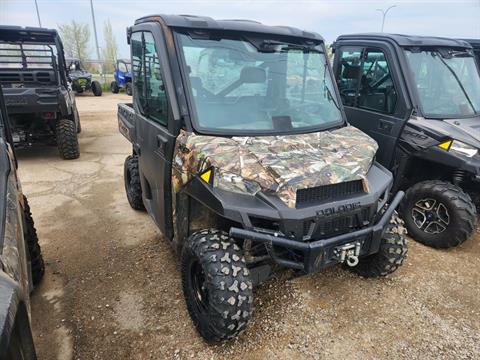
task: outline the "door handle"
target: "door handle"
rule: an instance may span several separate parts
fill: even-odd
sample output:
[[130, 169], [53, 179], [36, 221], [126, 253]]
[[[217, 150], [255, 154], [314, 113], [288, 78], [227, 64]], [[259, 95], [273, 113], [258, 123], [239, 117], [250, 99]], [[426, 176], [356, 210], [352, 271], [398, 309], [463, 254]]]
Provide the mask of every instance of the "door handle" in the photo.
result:
[[166, 145], [168, 141], [165, 137], [159, 134], [156, 136], [156, 140], [157, 150], [161, 150], [160, 151], [163, 155], [165, 152]]
[[378, 125], [378, 129], [385, 133], [390, 134], [392, 130], [393, 126], [393, 122], [386, 120], [380, 119]]

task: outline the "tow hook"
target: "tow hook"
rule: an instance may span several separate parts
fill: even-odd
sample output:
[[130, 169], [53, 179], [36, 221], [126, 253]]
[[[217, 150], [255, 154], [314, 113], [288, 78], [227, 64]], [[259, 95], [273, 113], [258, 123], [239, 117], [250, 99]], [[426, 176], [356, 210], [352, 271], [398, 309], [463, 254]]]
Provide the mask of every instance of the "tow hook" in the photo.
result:
[[361, 246], [361, 242], [357, 242], [355, 243], [350, 243], [346, 244], [341, 247], [336, 249], [335, 251], [341, 263], [345, 262], [348, 266], [352, 267], [356, 266], [359, 262], [359, 258]]

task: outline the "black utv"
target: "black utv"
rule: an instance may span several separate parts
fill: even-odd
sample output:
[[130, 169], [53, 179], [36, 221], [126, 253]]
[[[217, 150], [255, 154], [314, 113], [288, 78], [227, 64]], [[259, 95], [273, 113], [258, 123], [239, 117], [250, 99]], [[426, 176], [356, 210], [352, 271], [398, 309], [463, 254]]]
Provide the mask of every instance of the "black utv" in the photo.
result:
[[118, 104], [119, 131], [133, 144], [132, 154], [125, 160], [125, 185], [128, 201], [134, 209], [146, 209], [166, 238], [181, 255], [183, 290], [189, 312], [200, 334], [210, 342], [232, 338], [245, 329], [251, 314], [253, 297], [252, 286], [265, 280], [280, 267], [296, 270], [300, 274], [315, 272], [335, 264], [342, 264], [364, 277], [384, 276], [396, 270], [403, 263], [407, 250], [403, 226], [395, 211], [404, 194], [399, 191], [394, 199], [388, 198], [393, 180], [390, 172], [373, 160], [378, 146], [371, 138], [348, 124], [326, 55], [324, 41], [318, 34], [281, 26], [266, 26], [256, 22], [241, 20], [217, 21], [207, 17], [158, 15], [141, 18], [128, 30], [127, 38], [131, 48], [133, 80], [133, 104]]
[[28, 147], [36, 143], [51, 144], [56, 144], [62, 157], [66, 159], [75, 159], [80, 156], [77, 133], [81, 131], [80, 120], [73, 93], [68, 82], [62, 42], [56, 30], [40, 28], [25, 28], [13, 26], [0, 26], [0, 84], [3, 88], [4, 93], [12, 128], [13, 140], [16, 147]]
[[341, 35], [333, 45], [335, 54], [334, 71], [348, 121], [374, 138], [380, 144], [376, 160], [392, 171], [395, 177], [393, 192], [403, 190], [407, 192], [400, 208], [409, 234], [416, 240], [432, 247], [447, 248], [460, 244], [470, 237], [476, 227], [477, 215], [475, 204], [480, 205], [479, 191], [480, 177], [480, 77], [471, 46], [464, 41], [443, 38], [382, 34]]
[[9, 123], [1, 89], [0, 86], [0, 360], [11, 360], [36, 359], [35, 351], [30, 323], [30, 302], [29, 297], [33, 287], [39, 283], [44, 273], [44, 264], [33, 220], [28, 203], [27, 198], [22, 194], [17, 171], [17, 165]]
[[87, 91], [91, 91], [96, 96], [102, 96], [102, 89], [101, 84], [97, 81], [92, 79], [92, 74], [86, 70], [79, 59], [71, 58], [66, 59], [68, 70], [68, 75], [71, 82], [72, 89], [78, 94], [83, 93]]

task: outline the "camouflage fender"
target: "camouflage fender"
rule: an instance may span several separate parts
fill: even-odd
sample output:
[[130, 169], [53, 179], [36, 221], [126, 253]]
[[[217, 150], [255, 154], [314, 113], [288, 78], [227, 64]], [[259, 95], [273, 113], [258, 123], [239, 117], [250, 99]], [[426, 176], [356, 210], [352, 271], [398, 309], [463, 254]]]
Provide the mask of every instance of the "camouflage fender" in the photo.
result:
[[21, 284], [21, 286], [28, 294], [28, 274], [26, 260], [27, 256], [24, 239], [23, 225], [22, 221], [23, 217], [22, 210], [19, 199], [19, 193], [16, 184], [17, 182], [12, 172], [10, 172], [7, 188], [5, 225], [3, 237], [3, 248], [0, 254], [0, 260], [3, 265], [3, 269], [12, 279]]
[[368, 191], [366, 176], [378, 147], [375, 141], [359, 130], [350, 125], [336, 130], [305, 134], [281, 136], [237, 137], [230, 138], [199, 135], [182, 131], [179, 135], [175, 146], [172, 179], [174, 196], [194, 176], [212, 167], [214, 168], [214, 186], [222, 189], [253, 194], [259, 191], [274, 193], [289, 207], [294, 208], [296, 200], [296, 190], [361, 179], [364, 183], [364, 187]]

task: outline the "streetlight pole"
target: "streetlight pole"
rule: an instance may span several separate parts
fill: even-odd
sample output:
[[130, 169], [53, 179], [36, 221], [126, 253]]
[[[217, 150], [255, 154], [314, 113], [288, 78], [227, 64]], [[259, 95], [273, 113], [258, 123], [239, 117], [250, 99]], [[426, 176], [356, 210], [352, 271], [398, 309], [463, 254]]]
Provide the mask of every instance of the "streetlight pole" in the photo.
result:
[[100, 60], [100, 54], [98, 40], [96, 25], [94, 11], [93, 5], [93, 1], [91, 0], [90, 0], [91, 10], [92, 19], [94, 31], [95, 42], [96, 46], [97, 60]]
[[386, 17], [388, 13], [391, 9], [396, 7], [396, 5], [392, 5], [385, 10], [381, 9], [376, 9], [376, 11], [380, 11], [382, 14], [382, 21], [381, 32], [384, 32], [384, 26]]
[[39, 11], [38, 4], [37, 5], [37, 0], [34, 0], [36, 9], [37, 19], [38, 19], [39, 27], [42, 27]]

